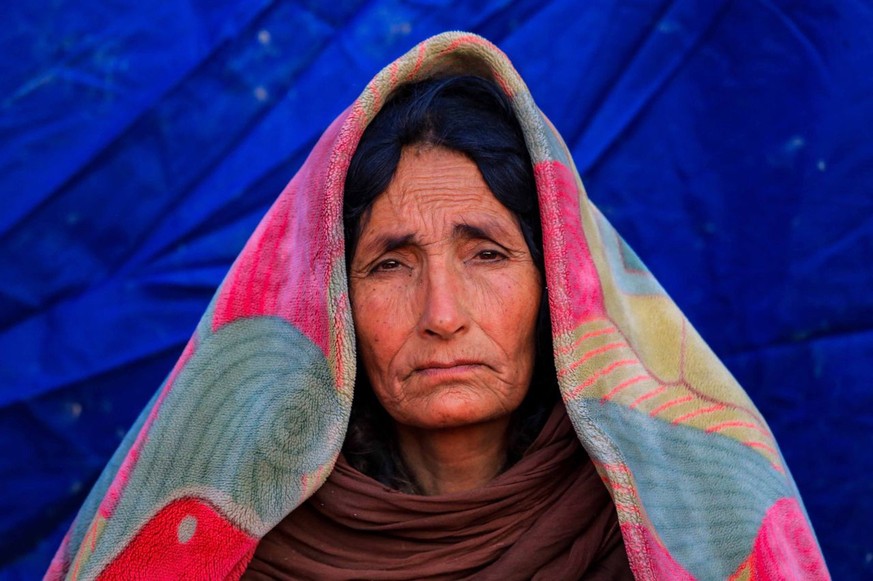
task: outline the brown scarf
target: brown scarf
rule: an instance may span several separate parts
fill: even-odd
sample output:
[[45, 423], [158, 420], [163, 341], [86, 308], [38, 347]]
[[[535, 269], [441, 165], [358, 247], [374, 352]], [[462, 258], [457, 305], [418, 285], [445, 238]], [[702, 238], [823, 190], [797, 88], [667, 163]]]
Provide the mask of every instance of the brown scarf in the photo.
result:
[[482, 488], [443, 496], [411, 495], [392, 490], [352, 468], [341, 456], [325, 485], [263, 538], [243, 578], [378, 579], [455, 579], [474, 576], [478, 579], [632, 579], [612, 501], [576, 437], [562, 404], [553, 411], [540, 435], [520, 461]]

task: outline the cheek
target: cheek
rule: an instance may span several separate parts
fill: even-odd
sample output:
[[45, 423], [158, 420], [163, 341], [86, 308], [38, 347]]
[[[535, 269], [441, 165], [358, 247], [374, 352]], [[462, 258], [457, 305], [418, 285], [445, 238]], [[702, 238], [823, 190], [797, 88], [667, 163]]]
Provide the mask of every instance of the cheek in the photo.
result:
[[524, 397], [532, 379], [536, 355], [536, 325], [540, 306], [541, 294], [538, 275], [534, 275], [532, 281], [527, 277], [521, 279], [516, 278], [503, 284], [499, 291], [494, 293], [495, 297], [492, 312], [497, 314], [492, 318], [493, 324], [491, 334], [493, 339], [500, 344], [506, 356], [513, 364], [513, 378], [511, 382], [524, 393], [515, 394]]
[[359, 350], [364, 357], [364, 363], [369, 364], [379, 359], [379, 347], [385, 343], [384, 332], [388, 327], [383, 310], [377, 308], [368, 301], [360, 302], [354, 307], [354, 316], [355, 332]]
[[362, 285], [352, 291], [352, 307], [356, 338], [366, 371], [372, 382], [376, 381], [377, 377], [385, 374], [390, 363], [403, 341], [406, 326], [404, 313], [409, 310], [404, 304], [397, 288], [376, 288], [366, 285]]
[[505, 277], [480, 294], [483, 301], [489, 303], [487, 306], [483, 305], [481, 312], [490, 313], [491, 325], [494, 330], [499, 331], [505, 342], [517, 344], [517, 350], [533, 349], [532, 343], [535, 336], [536, 321], [540, 306], [541, 292], [538, 275], [531, 275], [522, 277]]

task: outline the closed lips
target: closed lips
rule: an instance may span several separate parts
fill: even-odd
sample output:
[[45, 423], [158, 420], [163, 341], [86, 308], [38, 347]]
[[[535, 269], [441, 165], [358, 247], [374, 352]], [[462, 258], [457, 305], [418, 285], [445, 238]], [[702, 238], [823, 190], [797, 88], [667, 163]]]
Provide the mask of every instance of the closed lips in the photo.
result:
[[414, 371], [419, 372], [433, 370], [449, 369], [479, 366], [483, 366], [485, 364], [479, 361], [465, 360], [457, 360], [459, 361], [447, 362], [429, 362], [416, 367]]

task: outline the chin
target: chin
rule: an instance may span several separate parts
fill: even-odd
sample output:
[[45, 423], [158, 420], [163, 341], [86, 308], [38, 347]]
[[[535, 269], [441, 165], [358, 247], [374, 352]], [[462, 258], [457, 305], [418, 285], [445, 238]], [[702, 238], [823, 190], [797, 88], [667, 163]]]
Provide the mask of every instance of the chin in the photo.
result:
[[508, 419], [513, 411], [499, 405], [485, 405], [480, 401], [473, 401], [468, 397], [460, 397], [452, 395], [444, 395], [438, 399], [440, 400], [418, 409], [427, 411], [427, 415], [417, 414], [413, 421], [409, 423], [423, 429], [445, 429], [466, 427]]

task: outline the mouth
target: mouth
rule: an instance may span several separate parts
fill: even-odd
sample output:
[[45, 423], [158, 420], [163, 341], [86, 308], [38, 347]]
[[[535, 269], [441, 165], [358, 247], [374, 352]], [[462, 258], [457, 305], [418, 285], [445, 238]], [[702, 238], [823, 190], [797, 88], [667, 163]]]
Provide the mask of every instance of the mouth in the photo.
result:
[[484, 362], [473, 360], [455, 360], [453, 361], [433, 361], [425, 362], [415, 367], [413, 373], [424, 375], [441, 375], [448, 374], [463, 373], [475, 371], [485, 366]]

